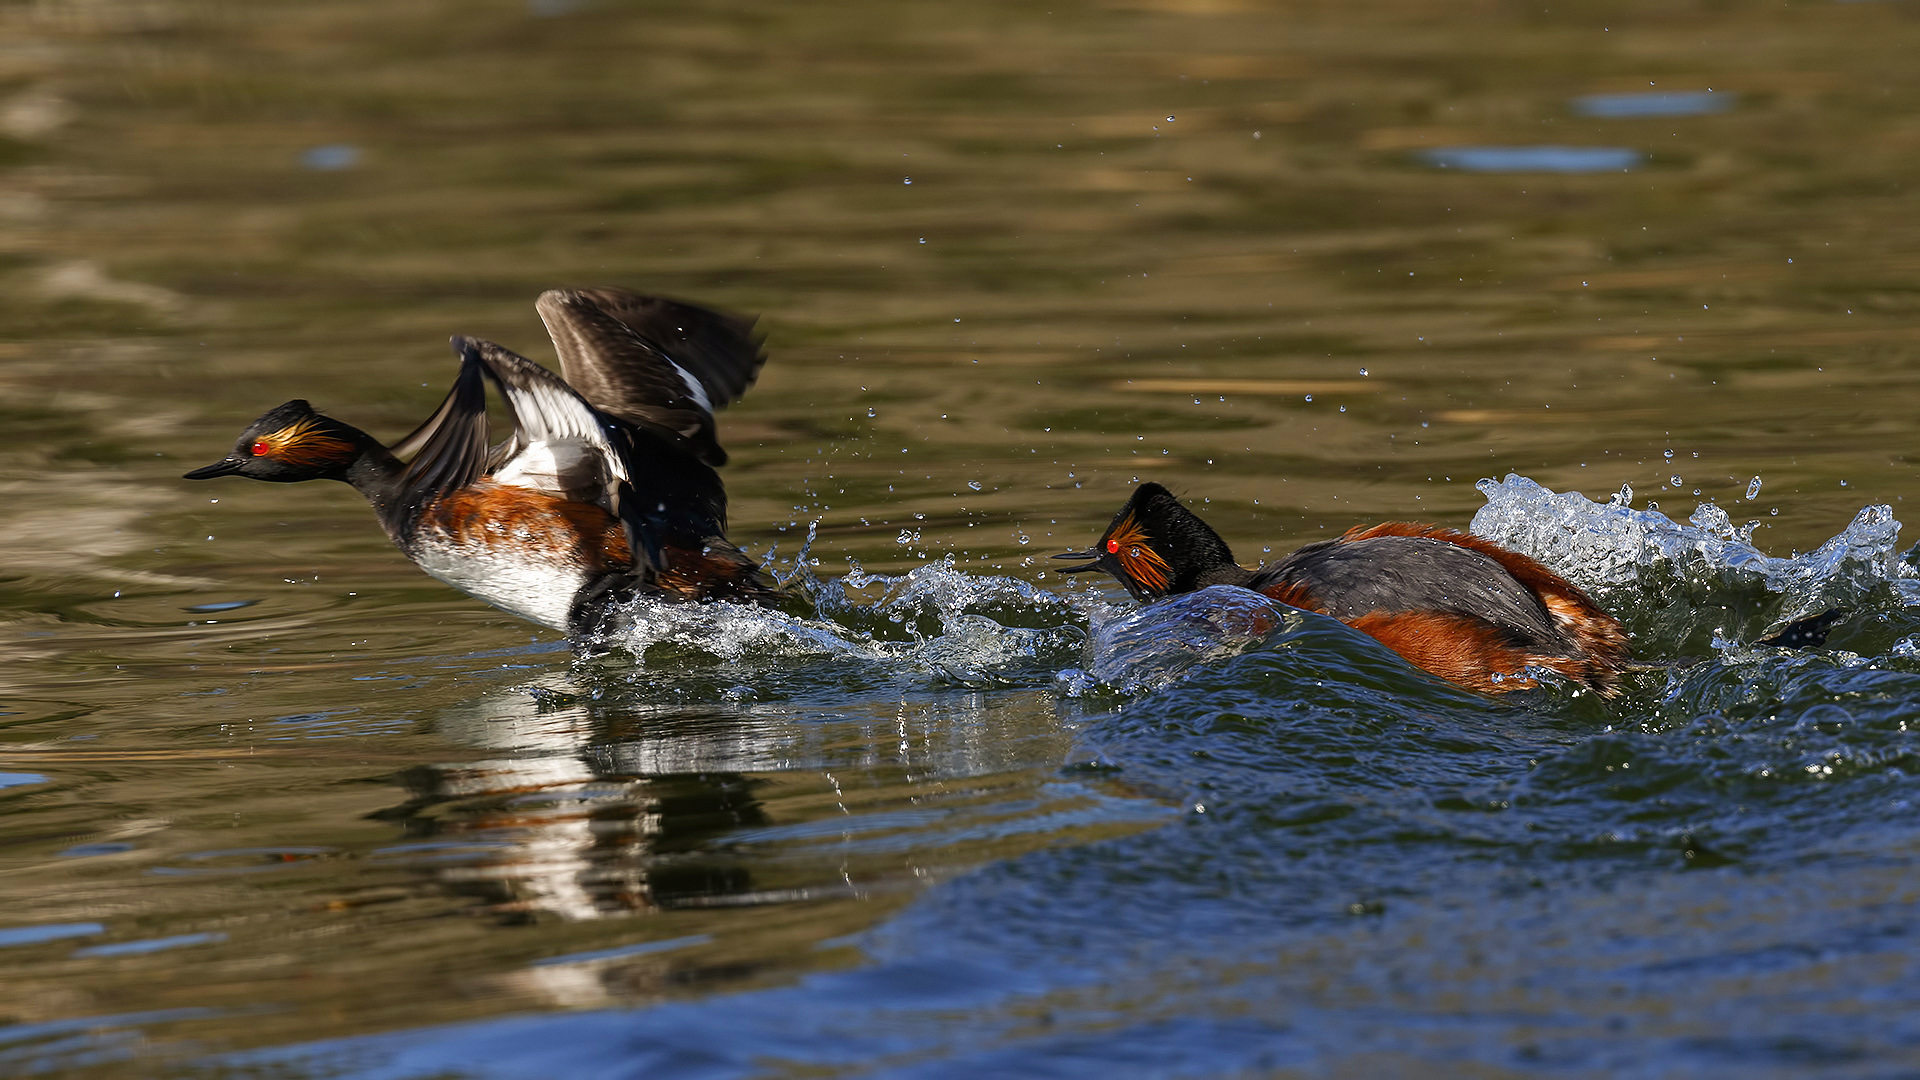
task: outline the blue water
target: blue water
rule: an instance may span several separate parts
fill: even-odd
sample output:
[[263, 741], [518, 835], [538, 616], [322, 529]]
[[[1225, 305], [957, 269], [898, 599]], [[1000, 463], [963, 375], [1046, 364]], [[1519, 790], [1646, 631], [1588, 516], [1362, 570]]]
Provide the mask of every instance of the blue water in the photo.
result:
[[1645, 153], [1632, 148], [1543, 145], [1539, 146], [1471, 146], [1436, 148], [1422, 152], [1422, 159], [1433, 166], [1473, 172], [1502, 173], [1536, 172], [1555, 173], [1596, 173], [1629, 171], [1645, 163]]
[[0, 928], [0, 948], [40, 944], [65, 938], [91, 936], [104, 932], [105, 926], [97, 921], [43, 925], [21, 926]]
[[1730, 110], [1738, 103], [1738, 94], [1709, 91], [1676, 92], [1648, 92], [1586, 95], [1572, 99], [1571, 108], [1576, 114], [1605, 118], [1667, 117], [1703, 115]]

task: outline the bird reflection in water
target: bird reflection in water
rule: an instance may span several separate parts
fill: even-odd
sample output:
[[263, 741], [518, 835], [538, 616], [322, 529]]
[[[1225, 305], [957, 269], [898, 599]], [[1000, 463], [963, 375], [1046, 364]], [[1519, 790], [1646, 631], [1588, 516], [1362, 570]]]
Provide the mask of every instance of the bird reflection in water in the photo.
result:
[[735, 830], [765, 826], [769, 820], [754, 791], [762, 783], [745, 774], [781, 768], [780, 746], [792, 741], [749, 716], [715, 710], [635, 711], [549, 690], [521, 688], [494, 693], [442, 717], [442, 735], [500, 754], [467, 762], [414, 767], [399, 775], [410, 799], [375, 816], [403, 824], [409, 849], [439, 885], [510, 921], [547, 915], [575, 921], [665, 908], [772, 902], [792, 896], [755, 896], [751, 876], [738, 860], [714, 850], [712, 840]]
[[[544, 686], [503, 689], [441, 714], [438, 735], [475, 750], [464, 762], [415, 767], [398, 776], [409, 797], [374, 816], [399, 825], [406, 837], [376, 855], [467, 912], [540, 933], [493, 935], [462, 948], [459, 961], [487, 991], [569, 1007], [644, 1000], [688, 980], [736, 980], [763, 976], [770, 965], [809, 969], [856, 947], [845, 943], [908, 905], [926, 886], [984, 862], [1061, 844], [1082, 844], [1165, 824], [1169, 812], [1160, 802], [1060, 771], [1075, 744], [1074, 728], [1044, 685], [995, 693], [890, 680], [862, 697], [839, 694], [831, 707], [804, 704], [806, 691], [775, 701], [731, 700], [728, 671], [714, 679], [684, 672], [661, 681], [604, 681], [577, 673], [541, 675]], [[658, 705], [668, 695], [698, 699], [703, 705]], [[742, 950], [776, 960], [742, 963]]]

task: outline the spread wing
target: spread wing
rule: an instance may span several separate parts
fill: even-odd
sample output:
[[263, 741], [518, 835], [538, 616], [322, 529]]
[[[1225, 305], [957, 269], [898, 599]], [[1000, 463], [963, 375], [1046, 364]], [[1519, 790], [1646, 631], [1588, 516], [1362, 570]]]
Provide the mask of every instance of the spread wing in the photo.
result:
[[486, 473], [491, 460], [487, 444], [486, 407], [483, 368], [475, 359], [464, 359], [451, 391], [436, 410], [418, 428], [388, 448], [398, 457], [413, 456], [400, 478], [401, 504], [387, 511], [395, 515], [412, 515], [436, 496], [465, 486]]
[[649, 427], [621, 424], [609, 418], [550, 370], [491, 342], [456, 337], [453, 342], [463, 357], [463, 370], [477, 366], [500, 388], [513, 419], [515, 433], [491, 458], [495, 482], [537, 489], [572, 501], [597, 504], [621, 522], [640, 571], [668, 569], [667, 547], [696, 551], [724, 534], [726, 495], [716, 472], [696, 459], [685, 439]]
[[754, 380], [766, 359], [751, 319], [611, 288], [548, 291], [540, 296], [535, 305], [555, 344], [565, 382], [600, 411], [630, 423], [656, 426], [690, 440], [700, 462], [718, 466], [727, 459], [715, 436], [714, 411], [737, 399]]
[[463, 359], [463, 370], [477, 366], [500, 388], [515, 428], [512, 436], [493, 454], [494, 481], [529, 488], [577, 501], [595, 503], [610, 508], [612, 486], [629, 480], [628, 460], [616, 443], [612, 424], [563, 380], [535, 362], [488, 341], [455, 336], [451, 341]]

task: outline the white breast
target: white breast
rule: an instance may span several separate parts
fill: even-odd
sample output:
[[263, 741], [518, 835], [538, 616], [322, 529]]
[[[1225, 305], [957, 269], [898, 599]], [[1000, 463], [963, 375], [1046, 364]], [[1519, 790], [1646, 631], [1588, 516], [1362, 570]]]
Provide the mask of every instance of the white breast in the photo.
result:
[[419, 545], [410, 553], [418, 566], [431, 576], [493, 606], [546, 627], [566, 632], [574, 598], [588, 582], [588, 574], [569, 562], [531, 557], [523, 550], [513, 552], [511, 558], [483, 544], [462, 544], [436, 537], [436, 541]]

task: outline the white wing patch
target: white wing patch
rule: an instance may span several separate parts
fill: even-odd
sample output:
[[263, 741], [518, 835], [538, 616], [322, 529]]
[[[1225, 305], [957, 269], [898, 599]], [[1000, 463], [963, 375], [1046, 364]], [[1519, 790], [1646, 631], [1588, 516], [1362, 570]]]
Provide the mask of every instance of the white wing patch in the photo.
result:
[[618, 479], [629, 480], [619, 453], [610, 445], [594, 410], [576, 393], [562, 385], [535, 383], [523, 387], [507, 386], [504, 392], [513, 410], [520, 436], [529, 446], [494, 477], [499, 482], [563, 493], [597, 481], [601, 467]]
[[515, 455], [493, 474], [493, 479], [501, 484], [530, 489], [562, 498], [580, 499], [582, 492], [590, 493], [585, 501], [592, 501], [604, 484], [601, 463], [603, 456], [579, 440], [557, 442], [534, 442]]
[[692, 399], [705, 411], [710, 415], [715, 411], [703, 386], [697, 378], [685, 369], [670, 359], [663, 356], [682, 380], [686, 386]]

